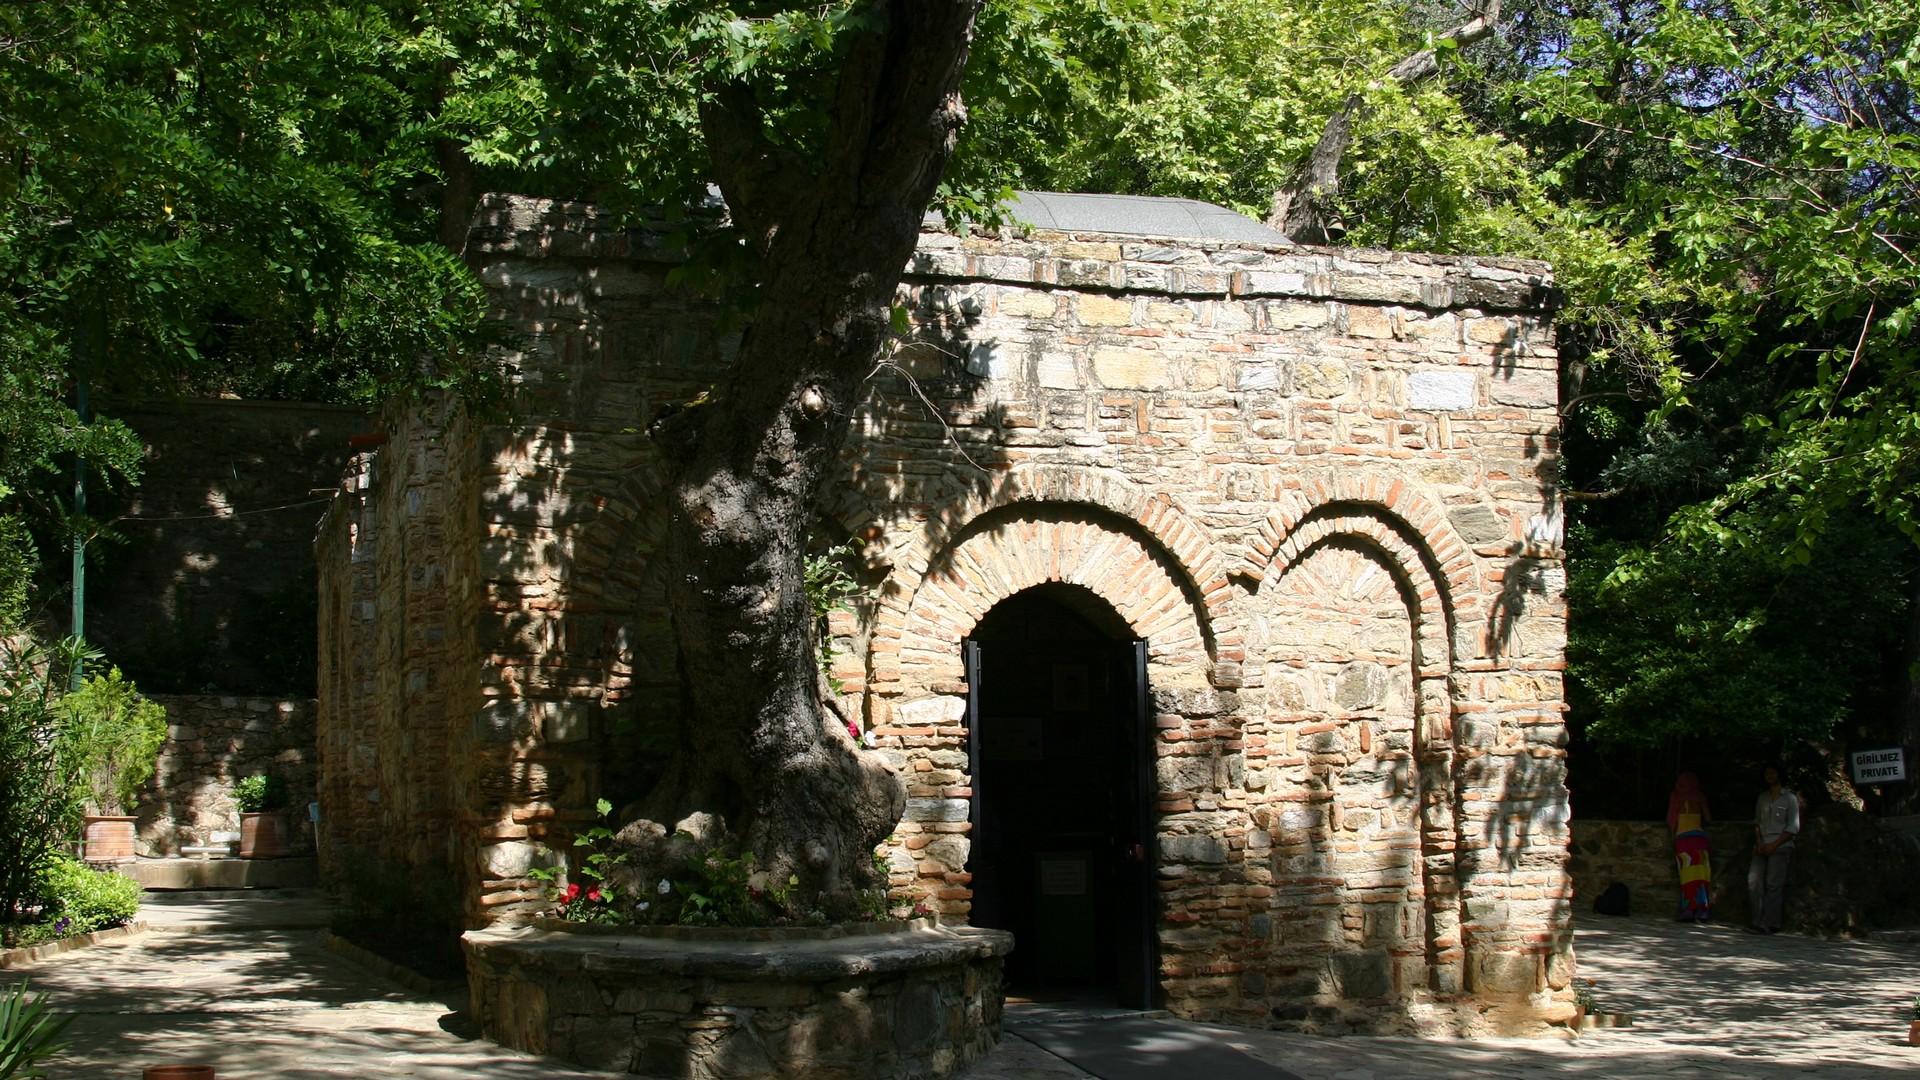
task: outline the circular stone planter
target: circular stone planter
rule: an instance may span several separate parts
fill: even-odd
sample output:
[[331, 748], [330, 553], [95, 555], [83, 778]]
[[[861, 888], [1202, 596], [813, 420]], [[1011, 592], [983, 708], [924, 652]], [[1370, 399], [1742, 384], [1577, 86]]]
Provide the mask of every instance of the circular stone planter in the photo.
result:
[[855, 1080], [948, 1077], [985, 1057], [1000, 1035], [1003, 957], [1013, 948], [1012, 934], [969, 927], [936, 927], [928, 920], [818, 928], [716, 929], [677, 927], [605, 927], [541, 920], [535, 926], [474, 931], [464, 935], [473, 1011], [487, 1037], [510, 1047], [562, 1058], [592, 1068], [674, 1080], [755, 1080], [807, 1076]]

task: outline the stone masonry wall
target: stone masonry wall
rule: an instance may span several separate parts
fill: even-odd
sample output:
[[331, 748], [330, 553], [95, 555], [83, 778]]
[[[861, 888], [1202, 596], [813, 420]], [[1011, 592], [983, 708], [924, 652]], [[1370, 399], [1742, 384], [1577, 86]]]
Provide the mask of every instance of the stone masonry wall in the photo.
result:
[[321, 763], [321, 873], [336, 886], [362, 873], [385, 878], [398, 868], [445, 876], [466, 863], [472, 844], [454, 762], [472, 751], [481, 669], [472, 613], [485, 599], [478, 593], [472, 497], [476, 436], [456, 409], [406, 411], [385, 419], [390, 438], [384, 447], [355, 457], [330, 507], [315, 545], [320, 565], [320, 713], [316, 740]]
[[[1563, 707], [1564, 579], [1555, 477], [1557, 380], [1545, 267], [1527, 262], [1092, 235], [970, 236], [926, 233], [901, 290], [915, 329], [877, 374], [827, 501], [824, 535], [861, 538], [868, 602], [831, 622], [846, 705], [909, 784], [892, 884], [957, 922], [969, 912], [967, 706], [960, 642], [996, 602], [1050, 581], [1084, 589], [1148, 644], [1156, 759], [1159, 986], [1168, 1007], [1186, 1017], [1280, 1026], [1506, 1028], [1562, 1019], [1572, 1012]], [[738, 339], [715, 332], [712, 309], [667, 287], [671, 258], [646, 231], [615, 232], [588, 206], [495, 196], [485, 201], [468, 251], [519, 336], [516, 420], [473, 432], [469, 474], [449, 466], [442, 547], [449, 596], [474, 598], [471, 654], [444, 669], [436, 731], [408, 723], [413, 739], [446, 739], [447, 758], [406, 755], [420, 782], [445, 790], [477, 922], [537, 907], [540, 843], [591, 818], [594, 797], [630, 798], [651, 766], [647, 719], [674, 709], [672, 643], [658, 596], [659, 473], [641, 431], [656, 408], [704, 389]], [[333, 765], [347, 749], [384, 760], [401, 746], [395, 714], [426, 702], [350, 672], [389, 625], [344, 600], [336, 604], [322, 679], [326, 790], [365, 803], [398, 780]], [[383, 485], [434, 474], [398, 431], [364, 492], [334, 506], [322, 580], [347, 581], [342, 559], [397, 542], [398, 510], [367, 516]], [[335, 747], [329, 711], [358, 708], [353, 747]], [[457, 498], [469, 498], [471, 532], [452, 527]], [[341, 859], [372, 839], [339, 835]]]
[[315, 797], [315, 704], [314, 700], [210, 695], [151, 695], [167, 711], [168, 736], [153, 774], [138, 797], [137, 824], [141, 855], [176, 855], [181, 847], [211, 844], [214, 833], [239, 833], [239, 816], [232, 789], [240, 778], [263, 773], [277, 774], [287, 782], [291, 855], [310, 855], [315, 850], [306, 808]]
[[96, 545], [89, 556], [87, 637], [147, 691], [174, 693], [312, 695], [311, 590], [313, 532], [349, 453], [348, 436], [368, 430], [373, 419], [363, 409], [312, 403], [203, 400], [103, 405], [101, 412], [124, 420], [146, 445], [141, 483], [123, 494], [95, 493], [91, 509], [111, 523], [124, 542]]
[[[1591, 911], [1592, 902], [1609, 886], [1617, 882], [1628, 886], [1634, 915], [1668, 915], [1678, 910], [1680, 895], [1672, 840], [1663, 822], [1576, 819], [1572, 824], [1568, 871], [1580, 911]], [[1709, 827], [1714, 900], [1717, 905], [1725, 892], [1744, 892], [1745, 868], [1751, 845], [1751, 821], [1717, 822]]]

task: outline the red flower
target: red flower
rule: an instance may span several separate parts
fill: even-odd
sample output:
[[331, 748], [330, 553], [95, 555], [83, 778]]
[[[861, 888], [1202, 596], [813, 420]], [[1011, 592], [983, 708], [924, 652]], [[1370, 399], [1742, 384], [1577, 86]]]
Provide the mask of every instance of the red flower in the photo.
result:
[[569, 903], [577, 899], [581, 893], [581, 887], [577, 884], [571, 884], [567, 887], [562, 903]]
[[588, 889], [586, 896], [590, 902], [600, 902], [603, 898], [602, 894], [597, 886]]
[[858, 725], [855, 721], [849, 720], [847, 724], [850, 737], [856, 741], [860, 740], [862, 734]]

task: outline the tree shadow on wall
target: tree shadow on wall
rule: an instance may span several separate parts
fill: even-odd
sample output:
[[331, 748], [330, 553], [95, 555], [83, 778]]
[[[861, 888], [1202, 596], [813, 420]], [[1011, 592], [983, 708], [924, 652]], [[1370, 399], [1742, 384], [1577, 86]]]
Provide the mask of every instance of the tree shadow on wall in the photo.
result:
[[[1466, 758], [1456, 769], [1458, 791], [1483, 793], [1479, 802], [1491, 809], [1465, 816], [1463, 832], [1477, 832], [1482, 846], [1479, 857], [1506, 873], [1529, 870], [1545, 873], [1559, 871], [1569, 833], [1565, 783], [1565, 759], [1540, 743], [1533, 731], [1505, 730], [1490, 736], [1494, 744]], [[1462, 801], [1463, 810], [1474, 804]]]
[[145, 692], [176, 694], [218, 693], [309, 698], [317, 693], [318, 617], [317, 569], [308, 565], [274, 589], [237, 591], [228, 604], [199, 605], [186, 587], [175, 585], [165, 622], [150, 627], [137, 641], [101, 641], [110, 661]]

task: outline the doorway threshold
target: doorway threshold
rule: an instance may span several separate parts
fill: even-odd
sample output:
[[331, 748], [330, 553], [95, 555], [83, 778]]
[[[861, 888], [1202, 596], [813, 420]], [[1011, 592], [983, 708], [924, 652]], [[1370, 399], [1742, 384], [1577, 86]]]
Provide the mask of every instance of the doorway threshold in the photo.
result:
[[1210, 1080], [1303, 1080], [1296, 1074], [1260, 1060], [1223, 1041], [1219, 1032], [1201, 1026], [1171, 1021], [1165, 1011], [1142, 1012], [1089, 1002], [1081, 1013], [1064, 1004], [1009, 1004], [1004, 1013], [1003, 1032], [1025, 1041], [1099, 1080], [1164, 1080], [1168, 1077], [1192, 1077]]
[[1172, 1019], [1172, 1014], [1165, 1009], [1143, 1010], [1119, 1006], [1104, 998], [1036, 993], [1030, 996], [1015, 992], [1005, 998], [1004, 1021], [1007, 1025], [1031, 1025], [1149, 1019]]

